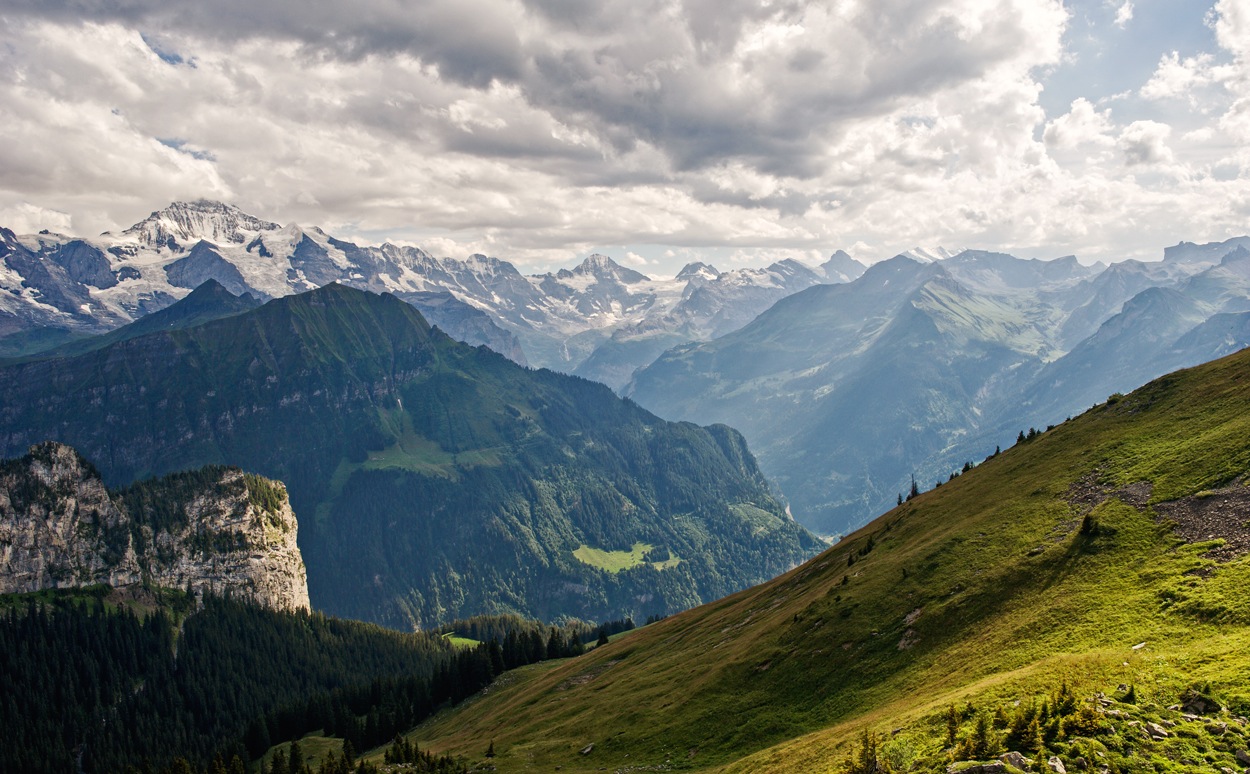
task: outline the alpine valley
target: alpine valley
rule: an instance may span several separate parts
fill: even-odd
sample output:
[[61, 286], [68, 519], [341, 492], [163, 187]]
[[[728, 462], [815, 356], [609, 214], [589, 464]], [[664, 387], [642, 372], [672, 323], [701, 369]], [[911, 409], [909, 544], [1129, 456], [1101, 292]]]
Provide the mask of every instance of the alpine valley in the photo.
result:
[[1161, 262], [1085, 266], [1072, 257], [1042, 262], [986, 251], [913, 250], [866, 267], [840, 250], [818, 267], [787, 259], [763, 268], [723, 271], [696, 261], [670, 279], [654, 279], [593, 254], [574, 268], [529, 277], [497, 257], [436, 258], [413, 246], [358, 246], [314, 228], [270, 223], [224, 203], [176, 203], [119, 233], [88, 238], [0, 231], [0, 729], [0, 773], [379, 774], [383, 772], [670, 771], [965, 774], [1194, 772], [1224, 774], [1250, 766], [1250, 349], [1250, 238], [1166, 248]]
[[48, 439], [68, 444], [93, 463], [112, 487], [206, 464], [231, 464], [284, 482], [300, 524], [299, 537], [315, 609], [400, 627], [427, 626], [481, 613], [516, 613], [548, 620], [572, 617], [593, 621], [676, 612], [772, 577], [810, 556], [821, 546], [774, 498], [739, 433], [721, 424], [707, 428], [663, 421], [598, 384], [579, 378], [520, 366], [484, 347], [472, 348], [431, 327], [414, 307], [394, 297], [334, 284], [253, 307], [210, 279], [180, 302], [92, 342], [73, 342], [70, 354], [0, 367], [0, 455], [15, 456]]
[[874, 265], [853, 283], [813, 287], [781, 300], [743, 328], [710, 341], [674, 347], [636, 374], [624, 393], [662, 416], [699, 422], [727, 422], [742, 430], [766, 473], [787, 497], [798, 520], [821, 534], [843, 534], [894, 505], [916, 480], [925, 489], [1015, 441], [1022, 431], [1054, 425], [1115, 393], [1127, 392], [1171, 370], [1204, 362], [1250, 345], [1250, 238], [1205, 245], [1182, 244], [1166, 250], [1163, 262], [1085, 266], [1070, 258], [1052, 261], [1024, 260], [998, 253], [968, 251], [937, 261], [906, 254]]

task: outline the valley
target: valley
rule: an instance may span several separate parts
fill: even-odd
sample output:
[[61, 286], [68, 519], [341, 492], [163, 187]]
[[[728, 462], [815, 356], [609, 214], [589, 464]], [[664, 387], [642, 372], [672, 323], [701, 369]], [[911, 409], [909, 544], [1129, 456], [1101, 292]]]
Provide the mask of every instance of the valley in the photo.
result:
[[[47, 770], [91, 737], [96, 770], [128, 760], [180, 772], [228, 765], [288, 774], [291, 757], [324, 771], [639, 770], [912, 772], [1086, 770], [1219, 771], [1241, 765], [1250, 700], [1238, 676], [1249, 617], [1242, 602], [1250, 457], [1245, 431], [1250, 262], [1244, 239], [1168, 248], [1161, 263], [1036, 261], [986, 251], [910, 252], [865, 267], [841, 251], [816, 268], [790, 260], [727, 272], [693, 263], [672, 280], [654, 280], [597, 254], [574, 268], [528, 278], [500, 259], [439, 260], [414, 248], [362, 248], [313, 229], [272, 224], [213, 201], [173, 205], [123, 233], [89, 240], [4, 233], [12, 325], [0, 371], [0, 530], [9, 632], [100, 625], [153, 654], [189, 620], [208, 627], [225, 653], [251, 646], [259, 665], [283, 652], [304, 620], [317, 634], [302, 659], [351, 631], [343, 657], [304, 689], [279, 676], [247, 703], [218, 698], [229, 681], [201, 672], [194, 686], [144, 671], [122, 651], [92, 656], [87, 694], [126, 708], [128, 736], [102, 735], [49, 707], [23, 725], [23, 746], [41, 752], [6, 770]], [[261, 641], [227, 620], [258, 615], [247, 599], [276, 609]], [[173, 716], [116, 693], [129, 681], [152, 685]], [[406, 666], [384, 660], [399, 641], [421, 653]], [[30, 735], [56, 727], [63, 741], [43, 747]], [[149, 743], [160, 732], [182, 740], [163, 753]], [[42, 646], [77, 654], [71, 637]]]

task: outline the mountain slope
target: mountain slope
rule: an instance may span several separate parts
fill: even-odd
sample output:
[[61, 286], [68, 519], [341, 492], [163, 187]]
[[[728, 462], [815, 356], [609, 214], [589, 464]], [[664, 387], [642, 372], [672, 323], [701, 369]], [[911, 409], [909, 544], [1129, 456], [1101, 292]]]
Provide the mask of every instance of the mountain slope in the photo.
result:
[[284, 481], [302, 522], [300, 534], [314, 607], [400, 626], [423, 625], [480, 612], [518, 612], [548, 620], [567, 615], [596, 620], [673, 612], [770, 577], [811, 555], [818, 545], [773, 499], [740, 435], [728, 428], [667, 423], [587, 380], [519, 367], [491, 351], [460, 345], [429, 325], [414, 308], [395, 298], [332, 285], [202, 325], [127, 339], [82, 355], [0, 367], [0, 454], [49, 438], [71, 444], [96, 463], [112, 485], [214, 462], [236, 465]]
[[1168, 370], [1200, 363], [1250, 343], [1230, 320], [1203, 335], [1197, 330], [1216, 314], [1240, 314], [1250, 307], [1250, 252], [1235, 244], [1219, 261], [1173, 259], [1166, 265], [1126, 264], [1086, 267], [1069, 258], [1046, 262], [979, 250], [921, 264], [904, 255], [875, 265], [851, 284], [812, 287], [781, 300], [746, 327], [711, 341], [672, 348], [636, 374], [624, 393], [664, 417], [702, 422], [731, 422], [745, 433], [765, 472], [788, 498], [797, 520], [823, 534], [842, 533], [891, 505], [914, 477], [927, 486], [1014, 439], [1022, 429], [1052, 425], [1117, 392], [1125, 392]]
[[[1127, 726], [1108, 734], [1124, 713], [1163, 712], [1195, 685], [1243, 715], [1250, 704], [1247, 647], [1250, 642], [1250, 600], [1240, 591], [1250, 579], [1250, 545], [1243, 524], [1250, 501], [1250, 350], [1196, 368], [1172, 374], [1007, 451], [936, 489], [893, 509], [815, 559], [774, 581], [657, 623], [572, 661], [531, 671], [473, 703], [417, 730], [423, 745], [476, 758], [492, 739], [497, 771], [560, 766], [567, 771], [675, 766], [696, 769], [762, 772], [837, 770], [865, 730], [891, 734], [909, 749], [909, 771], [944, 772], [952, 759], [944, 731], [948, 706], [1013, 707], [1054, 701], [1063, 683], [1078, 696], [1122, 694], [1133, 684], [1137, 703], [1094, 702], [1095, 746], [1067, 742], [1060, 731], [1043, 743], [1075, 769], [1077, 758], [1099, 749], [1163, 771], [1219, 771], [1245, 743], [1243, 732], [1195, 752], [1204, 724], [1171, 712], [1176, 745]], [[965, 716], [959, 738], [971, 731], [971, 716]]]
[[838, 532], [892, 502], [917, 461], [946, 448], [951, 439], [977, 423], [986, 386], [1037, 360], [1050, 347], [1030, 298], [992, 297], [968, 289], [941, 263], [921, 264], [902, 256], [874, 265], [854, 284], [813, 287], [780, 301], [742, 330], [703, 344], [675, 348], [638, 373], [626, 394], [661, 415], [701, 422], [734, 420], [751, 442], [765, 472], [776, 479], [803, 523], [823, 533]]

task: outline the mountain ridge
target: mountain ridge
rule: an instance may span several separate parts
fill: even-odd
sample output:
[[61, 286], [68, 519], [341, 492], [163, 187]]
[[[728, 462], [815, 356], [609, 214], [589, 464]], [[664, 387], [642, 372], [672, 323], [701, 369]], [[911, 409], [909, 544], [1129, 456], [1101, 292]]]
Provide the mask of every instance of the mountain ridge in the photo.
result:
[[[76, 356], [0, 367], [0, 383], [8, 398], [0, 409], [0, 453], [46, 436], [70, 443], [95, 461], [111, 485], [208, 463], [231, 463], [286, 482], [295, 508], [307, 519], [301, 534], [313, 602], [318, 608], [400, 626], [423, 626], [480, 612], [515, 612], [550, 620], [566, 616], [600, 620], [670, 613], [778, 573], [815, 551], [819, 544], [773, 498], [741, 436], [731, 429], [666, 422], [584, 379], [519, 367], [494, 352], [457, 343], [428, 324], [414, 308], [395, 298], [333, 284], [196, 326], [150, 333]], [[636, 558], [614, 572], [583, 558], [583, 547]]]
[[[991, 726], [993, 744], [1002, 745], [1013, 715], [1071, 692], [1070, 714], [1089, 705], [1096, 732], [1065, 731], [1059, 722], [1030, 748], [998, 746], [996, 753], [1021, 749], [1038, 764], [1051, 757], [1075, 769], [1095, 759], [1121, 768], [1146, 762], [1167, 771], [1219, 771], [1245, 743], [1241, 733], [1222, 742], [1217, 721], [1245, 712], [1244, 645], [1250, 638], [1250, 602], [1236, 591], [1250, 576], [1250, 551], [1239, 514], [1250, 496], [1249, 350], [1169, 375], [1009, 448], [942, 485], [891, 509], [818, 556], [780, 578], [649, 626], [566, 664], [549, 665], [495, 686], [484, 699], [420, 726], [413, 734], [432, 749], [478, 758], [483, 740], [494, 739], [492, 765], [503, 772], [558, 765], [569, 771], [679, 765], [694, 770], [773, 772], [847, 769], [862, 753], [866, 733], [907, 760], [903, 770], [920, 772], [979, 771], [961, 752], [976, 733], [976, 717], [1004, 709], [1006, 722]], [[1143, 718], [1166, 718], [1179, 741], [1143, 732]], [[1178, 709], [1198, 694], [1223, 697], [1191, 709]], [[1200, 737], [1207, 755], [1195, 758], [1190, 743]]]

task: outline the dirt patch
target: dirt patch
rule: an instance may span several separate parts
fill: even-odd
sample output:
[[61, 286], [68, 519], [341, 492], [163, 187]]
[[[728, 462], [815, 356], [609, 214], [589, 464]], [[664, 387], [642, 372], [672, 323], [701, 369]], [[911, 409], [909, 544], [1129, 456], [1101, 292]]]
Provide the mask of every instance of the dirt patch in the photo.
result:
[[[1204, 492], [1182, 499], [1150, 505], [1159, 521], [1169, 520], [1174, 523], [1177, 536], [1189, 543], [1220, 539], [1226, 541], [1224, 545], [1208, 552], [1205, 556], [1220, 561], [1227, 561], [1250, 553], [1250, 486], [1244, 476], [1228, 487]], [[1153, 488], [1150, 482], [1137, 482], [1116, 490], [1099, 482], [1099, 471], [1094, 471], [1072, 484], [1067, 493], [1067, 501], [1076, 509], [1078, 519], [1112, 497], [1140, 510], [1148, 507]]]
[[1153, 505], [1154, 509], [1160, 518], [1174, 521], [1176, 534], [1188, 543], [1219, 539], [1224, 539], [1225, 544], [1208, 552], [1205, 556], [1220, 561], [1227, 561], [1250, 553], [1250, 529], [1246, 526], [1250, 518], [1250, 488], [1239, 482], [1230, 487], [1200, 493], [1190, 497]]

